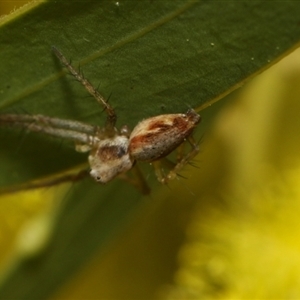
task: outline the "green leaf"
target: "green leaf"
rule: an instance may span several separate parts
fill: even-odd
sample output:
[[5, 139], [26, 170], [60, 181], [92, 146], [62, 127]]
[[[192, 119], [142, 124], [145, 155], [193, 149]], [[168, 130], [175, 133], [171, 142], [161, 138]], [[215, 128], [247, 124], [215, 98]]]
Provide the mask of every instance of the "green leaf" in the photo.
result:
[[[62, 67], [51, 52], [51, 46], [55, 45], [76, 65], [80, 65], [86, 77], [107, 97], [111, 94], [110, 101], [118, 113], [119, 125], [126, 124], [132, 128], [140, 119], [164, 113], [183, 112], [189, 107], [198, 108], [216, 100], [238, 86], [253, 73], [258, 72], [291, 48], [299, 39], [299, 3], [291, 1], [282, 2], [249, 1], [241, 2], [179, 1], [121, 1], [118, 6], [114, 1], [86, 1], [82, 2], [62, 1], [47, 1], [3, 24], [0, 31], [1, 95], [0, 106], [1, 112], [36, 113], [57, 117], [74, 119], [101, 125], [105, 117], [97, 103], [87, 95], [84, 89], [69, 76], [62, 76]], [[1, 173], [0, 186], [19, 183], [64, 170], [86, 160], [86, 156], [73, 151], [72, 145], [48, 137], [1, 129], [1, 138], [6, 141], [0, 145]]]
[[[133, 128], [138, 121], [144, 118], [164, 113], [185, 112], [189, 106], [200, 109], [208, 106], [275, 62], [299, 43], [300, 33], [299, 27], [300, 5], [297, 1], [143, 1], [53, 1], [41, 2], [30, 10], [2, 20], [0, 31], [0, 91], [1, 95], [0, 104], [1, 113], [26, 113], [73, 119], [99, 125], [103, 124], [105, 116], [95, 101], [87, 96], [85, 90], [71, 76], [64, 76], [61, 66], [51, 52], [51, 45], [57, 46], [66, 57], [70, 58], [75, 66], [80, 66], [87, 78], [107, 97], [111, 95], [110, 102], [118, 114], [118, 125], [126, 124]], [[41, 256], [32, 274], [33, 261], [24, 261], [0, 292], [0, 298], [25, 298], [38, 299], [47, 297], [97, 248], [111, 235], [139, 204], [140, 197], [132, 188], [119, 181], [114, 182], [105, 187], [87, 181], [77, 185], [70, 198], [70, 207], [62, 212], [60, 219], [61, 229], [57, 231], [51, 250]], [[86, 155], [77, 153], [69, 143], [35, 134], [28, 134], [15, 129], [0, 128], [0, 163], [1, 167], [0, 186], [5, 187], [60, 172], [86, 161]], [[68, 224], [62, 223], [68, 214]], [[38, 281], [43, 273], [43, 285]], [[85, 208], [84, 218], [79, 218]], [[106, 223], [102, 221], [111, 214]], [[62, 243], [67, 235], [68, 242]]]

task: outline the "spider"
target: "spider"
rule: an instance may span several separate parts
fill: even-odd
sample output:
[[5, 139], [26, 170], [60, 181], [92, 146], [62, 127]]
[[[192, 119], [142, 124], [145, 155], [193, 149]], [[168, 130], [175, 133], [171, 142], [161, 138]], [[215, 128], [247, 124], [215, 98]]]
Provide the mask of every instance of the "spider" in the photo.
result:
[[[116, 126], [117, 116], [113, 108], [109, 105], [107, 101], [80, 72], [76, 70], [61, 52], [54, 45], [52, 49], [55, 55], [68, 70], [96, 100], [99, 104], [103, 106], [107, 114], [106, 124], [102, 127], [94, 126], [77, 121], [55, 118], [42, 115], [12, 114], [4, 114], [0, 115], [0, 124], [5, 125], [21, 127], [33, 132], [39, 132], [64, 139], [72, 140], [75, 144], [76, 151], [83, 152], [89, 152], [88, 160], [90, 168], [89, 174], [99, 183], [106, 183], [114, 179], [116, 176], [121, 175], [132, 169], [136, 162], [149, 162], [153, 164], [158, 181], [164, 184], [177, 177], [179, 171], [198, 153], [199, 149], [198, 145], [192, 137], [192, 132], [201, 119], [200, 115], [196, 113], [193, 109], [189, 109], [185, 114], [165, 114], [152, 117], [143, 120], [137, 124], [131, 132], [126, 125], [117, 130]], [[190, 152], [185, 156], [181, 151], [177, 156], [177, 162], [167, 174], [164, 174], [160, 165], [161, 161], [174, 150], [186, 141], [188, 140], [192, 148]], [[58, 181], [77, 179], [76, 176], [66, 176], [59, 179]]]

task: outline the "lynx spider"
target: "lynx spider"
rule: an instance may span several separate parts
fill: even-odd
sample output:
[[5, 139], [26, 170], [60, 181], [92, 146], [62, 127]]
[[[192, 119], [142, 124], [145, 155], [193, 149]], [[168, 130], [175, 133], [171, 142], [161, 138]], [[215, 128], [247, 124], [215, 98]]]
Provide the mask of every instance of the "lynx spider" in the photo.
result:
[[[196, 113], [193, 109], [189, 109], [185, 114], [166, 114], [148, 118], [138, 123], [131, 133], [125, 125], [119, 130], [115, 127], [117, 119], [116, 113], [106, 100], [79, 71], [76, 70], [66, 58], [54, 45], [52, 48], [54, 53], [61, 62], [68, 70], [84, 87], [96, 100], [99, 104], [103, 106], [107, 114], [107, 119], [104, 127], [94, 126], [77, 121], [49, 117], [42, 115], [10, 114], [4, 114], [0, 115], [0, 124], [14, 126], [23, 127], [30, 131], [42, 133], [74, 141], [76, 151], [83, 152], [89, 152], [88, 160], [90, 167], [90, 174], [97, 182], [106, 183], [133, 168], [136, 162], [142, 161], [149, 162], [153, 164], [158, 181], [164, 184], [177, 177], [178, 173], [199, 151], [198, 145], [192, 137], [192, 132], [201, 119], [200, 115]], [[166, 156], [181, 145], [186, 140], [188, 140], [192, 148], [188, 154], [183, 155], [182, 151], [177, 154], [177, 163], [173, 165], [171, 170], [166, 174], [162, 171], [161, 163], [164, 158], [166, 163]], [[61, 178], [59, 181], [76, 180], [76, 175]]]

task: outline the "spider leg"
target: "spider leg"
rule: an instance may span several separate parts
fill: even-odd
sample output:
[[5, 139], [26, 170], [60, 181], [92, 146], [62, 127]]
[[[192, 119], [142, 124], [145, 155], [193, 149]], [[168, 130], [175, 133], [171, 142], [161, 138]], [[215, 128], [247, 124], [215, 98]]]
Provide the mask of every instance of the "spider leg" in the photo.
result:
[[[179, 153], [177, 156], [177, 163], [175, 164], [166, 158], [156, 161], [152, 163], [155, 171], [156, 176], [159, 182], [166, 184], [171, 180], [172, 180], [178, 177], [179, 175], [178, 173], [182, 170], [184, 166], [190, 162], [198, 153], [199, 152], [199, 148], [198, 143], [194, 140], [192, 136], [188, 136], [187, 140], [190, 144], [192, 148], [186, 155], [183, 155], [182, 149], [183, 145], [181, 145], [179, 149]], [[164, 174], [162, 166], [163, 165], [173, 166], [170, 171], [166, 174]]]
[[143, 194], [146, 195], [150, 193], [150, 189], [140, 169], [137, 164], [135, 164], [130, 173], [134, 175], [130, 177], [128, 173], [123, 173], [117, 176], [121, 179], [132, 185]]
[[71, 140], [77, 143], [92, 145], [94, 140], [93, 135], [97, 129], [97, 127], [92, 126], [76, 121], [53, 118], [41, 115], [28, 115], [8, 114], [0, 115], [0, 125], [4, 125], [24, 128], [29, 131], [45, 133], [52, 136], [59, 137], [65, 139]]
[[107, 101], [98, 91], [81, 73], [76, 70], [61, 52], [54, 46], [52, 46], [52, 49], [54, 53], [61, 62], [69, 71], [85, 88], [96, 100], [99, 103], [104, 107], [107, 113], [107, 129], [114, 133], [117, 117], [113, 108], [109, 105]]
[[80, 180], [90, 175], [88, 169], [83, 169], [76, 173], [64, 174], [48, 177], [42, 179], [29, 182], [25, 183], [26, 184], [21, 184], [0, 189], [0, 194], [10, 193], [15, 192], [39, 188], [49, 187], [60, 184], [66, 182], [75, 182]]
[[4, 115], [0, 115], [0, 122], [5, 123], [12, 123], [12, 124], [17, 120], [18, 122], [31, 123], [36, 122], [34, 123], [39, 123], [45, 126], [48, 126], [62, 129], [66, 129], [81, 132], [81, 133], [94, 134], [96, 127], [82, 122], [71, 120], [50, 117], [38, 114], [39, 115], [19, 114], [2, 114]]
[[159, 161], [155, 161], [151, 163], [154, 169], [155, 173], [156, 176], [158, 181], [162, 183], [164, 182], [165, 175], [163, 174], [163, 170], [161, 166], [161, 160], [157, 160]]

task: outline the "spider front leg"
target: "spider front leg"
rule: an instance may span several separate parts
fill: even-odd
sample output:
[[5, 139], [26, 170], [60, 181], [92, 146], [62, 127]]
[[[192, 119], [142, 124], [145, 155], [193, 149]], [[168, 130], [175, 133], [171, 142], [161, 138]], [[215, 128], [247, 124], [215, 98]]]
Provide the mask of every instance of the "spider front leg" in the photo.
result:
[[98, 127], [90, 125], [80, 122], [72, 120], [53, 118], [47, 116], [41, 115], [33, 115], [11, 114], [0, 114], [0, 126], [15, 127], [23, 128], [28, 131], [42, 133], [64, 139], [73, 141], [76, 143], [87, 145], [93, 145], [94, 141], [94, 132], [99, 131]]
[[99, 104], [103, 106], [107, 114], [107, 120], [105, 128], [108, 134], [112, 136], [115, 134], [115, 126], [117, 119], [116, 113], [115, 112], [113, 108], [109, 105], [107, 101], [89, 81], [85, 78], [84, 78], [83, 74], [76, 70], [62, 53], [54, 46], [51, 47], [53, 51], [56, 56], [61, 62], [69, 71], [84, 87], [88, 92], [90, 94], [94, 97]]

